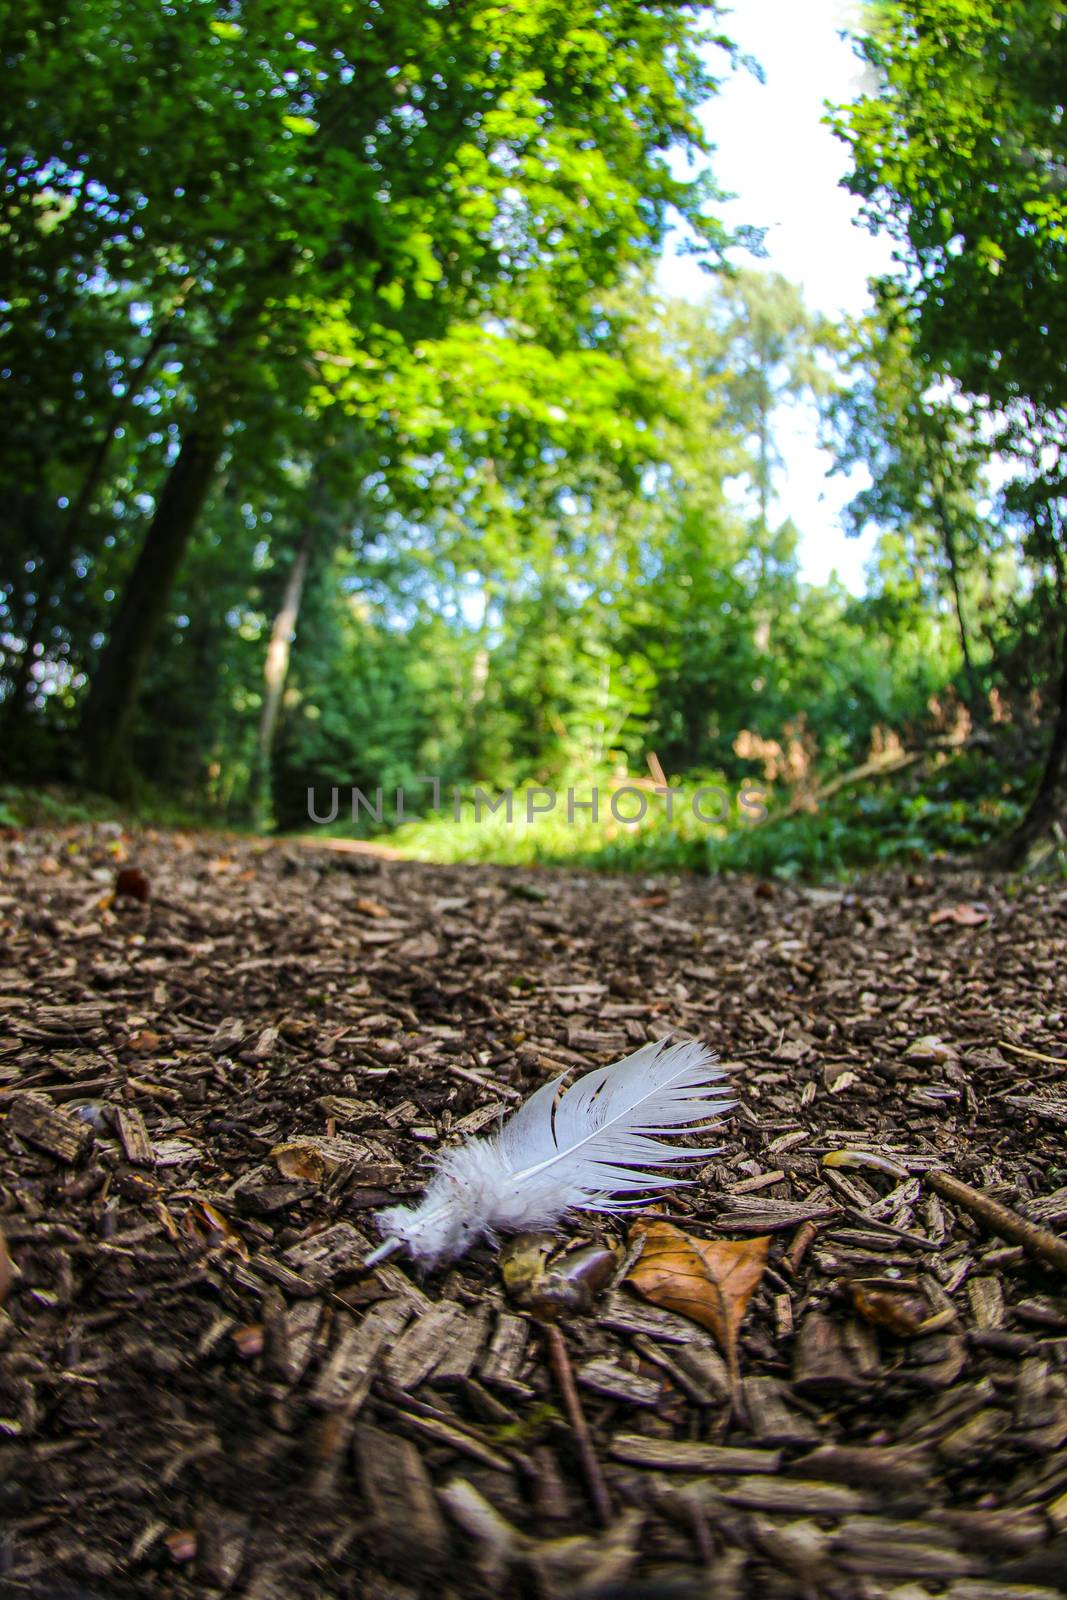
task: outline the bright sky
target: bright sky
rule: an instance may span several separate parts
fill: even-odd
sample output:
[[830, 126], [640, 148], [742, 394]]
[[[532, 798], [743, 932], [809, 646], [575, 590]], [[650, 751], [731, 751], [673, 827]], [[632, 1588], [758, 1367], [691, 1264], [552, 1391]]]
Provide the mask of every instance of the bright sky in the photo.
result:
[[[713, 169], [720, 187], [738, 196], [722, 213], [727, 224], [746, 223], [766, 229], [767, 259], [753, 264], [779, 271], [800, 285], [810, 306], [831, 317], [862, 311], [867, 302], [866, 279], [890, 268], [890, 245], [854, 224], [858, 203], [838, 185], [848, 166], [847, 150], [821, 122], [825, 100], [836, 104], [856, 97], [862, 69], [849, 42], [838, 37], [856, 11], [850, 0], [741, 0], [724, 20], [723, 29], [764, 66], [764, 85], [746, 72], [732, 76], [705, 110], [704, 122], [716, 150]], [[847, 539], [837, 513], [853, 492], [843, 478], [826, 479], [831, 460], [816, 446], [813, 416], [798, 412], [780, 419], [780, 441], [787, 465], [779, 480], [778, 515], [790, 515], [802, 533], [802, 576], [811, 581], [824, 581], [834, 568], [853, 591], [862, 592], [871, 539]], [[671, 292], [697, 298], [706, 290], [707, 278], [686, 258], [667, 258], [661, 270], [661, 283]]]

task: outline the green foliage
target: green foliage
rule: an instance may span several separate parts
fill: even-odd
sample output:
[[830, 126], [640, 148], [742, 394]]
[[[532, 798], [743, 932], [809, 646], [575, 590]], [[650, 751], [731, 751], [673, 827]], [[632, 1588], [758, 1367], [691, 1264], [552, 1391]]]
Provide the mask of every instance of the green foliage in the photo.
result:
[[[10, 533], [0, 553], [0, 716], [9, 771], [72, 778], [78, 739], [109, 783], [128, 744], [146, 803], [235, 825], [269, 812], [280, 827], [307, 827], [307, 790], [383, 790], [386, 802], [432, 773], [444, 786], [603, 791], [662, 767], [681, 787], [774, 780], [781, 815], [765, 827], [543, 822], [516, 832], [499, 820], [426, 818], [397, 832], [402, 846], [457, 859], [569, 860], [604, 866], [810, 872], [976, 846], [1013, 814], [987, 763], [979, 773], [993, 810], [895, 781], [842, 793], [814, 814], [803, 806], [821, 784], [889, 743], [923, 740], [962, 696], [975, 721], [1006, 721], [1026, 773], [1067, 586], [1062, 533], [1062, 131], [1055, 101], [1064, 31], [1048, 5], [1012, 0], [1006, 30], [981, 0], [884, 0], [862, 46], [879, 86], [838, 119], [871, 220], [897, 232], [907, 263], [862, 324], [830, 329], [781, 276], [745, 269], [711, 276], [701, 304], [672, 303], [655, 292], [652, 266], [671, 226], [714, 267], [730, 242], [716, 214], [699, 111], [733, 52], [710, 10], [668, 0], [442, 4], [435, 0], [282, 0], [267, 7], [81, 0], [65, 10], [27, 0], [4, 34], [8, 93], [0, 110], [0, 481]], [[868, 595], [801, 581], [798, 527], [774, 517], [785, 409], [818, 402], [838, 470], [861, 472], [847, 521], [879, 533]], [[1016, 477], [999, 499], [990, 491], [989, 458], [1009, 436]], [[991, 420], [982, 391], [1008, 408]]]
[[[618, 823], [611, 810], [609, 796], [620, 780], [609, 772], [568, 774], [574, 789], [574, 821], [568, 819], [566, 785], [551, 812], [541, 814], [545, 796], [536, 794], [530, 819], [525, 789], [515, 790], [510, 822], [496, 792], [481, 798], [463, 792], [458, 814], [452, 793], [444, 794], [442, 810], [387, 831], [382, 841], [409, 858], [442, 862], [591, 867], [607, 871], [748, 873], [787, 881], [843, 878], [860, 868], [916, 867], [933, 858], [960, 858], [986, 845], [1021, 818], [1035, 774], [1032, 768], [1005, 769], [995, 757], [981, 753], [932, 759], [916, 769], [839, 794], [813, 811], [795, 811], [771, 797], [772, 808], [766, 822], [756, 822], [751, 793], [743, 806], [723, 773], [690, 774], [668, 816], [663, 799], [647, 793], [648, 807], [639, 824]], [[732, 800], [724, 825], [699, 820], [690, 802], [703, 785], [720, 790]], [[599, 785], [599, 814], [596, 823], [581, 805]], [[708, 796], [700, 804], [706, 816], [717, 815], [719, 803]], [[632, 794], [618, 804], [620, 814], [638, 810]]]
[[920, 867], [930, 859], [949, 858], [959, 860], [991, 843], [1020, 819], [1036, 773], [1031, 768], [1006, 772], [999, 759], [986, 755], [975, 759], [957, 758], [953, 765], [940, 771], [926, 766], [907, 781], [891, 780], [833, 797], [816, 811], [771, 817], [765, 826], [737, 836], [711, 850], [709, 864], [712, 870], [738, 870], [786, 880], [844, 877], [859, 868]]
[[[315, 450], [322, 418], [335, 410], [374, 423], [386, 449], [409, 438], [404, 376], [418, 343], [487, 316], [522, 320], [526, 344], [554, 359], [597, 340], [594, 298], [661, 243], [669, 220], [682, 222], [692, 242], [713, 255], [727, 240], [710, 211], [707, 178], [679, 176], [674, 157], [704, 150], [696, 108], [715, 86], [689, 6], [535, 2], [517, 9], [481, 0], [459, 10], [413, 0], [294, 3], [220, 13], [196, 0], [147, 11], [132, 0], [83, 0], [61, 26], [51, 7], [30, 1], [4, 41], [7, 74], [0, 195], [0, 335], [5, 339], [11, 418], [1, 415], [0, 480], [16, 484], [17, 557], [3, 572], [8, 652], [19, 654], [13, 691], [21, 712], [31, 663], [59, 649], [81, 675], [106, 640], [85, 709], [90, 744], [113, 743], [125, 725], [203, 498], [184, 485], [182, 445], [194, 444], [209, 478], [222, 466], [252, 492], [261, 486], [262, 464]], [[119, 580], [97, 588], [96, 627], [72, 637], [65, 626], [69, 590], [107, 561], [109, 510], [140, 557], [119, 562]], [[114, 497], [114, 476], [133, 457], [133, 500]], [[521, 401], [539, 377], [531, 367], [498, 403]]]
[[859, 43], [878, 87], [835, 115], [835, 128], [851, 147], [854, 168], [849, 187], [864, 200], [871, 226], [885, 228], [902, 245], [906, 293], [918, 317], [923, 352], [937, 365], [953, 372], [965, 387], [1005, 405], [1020, 399], [1049, 412], [1067, 405], [1067, 369], [1062, 356], [1067, 336], [1067, 136], [1063, 114], [1063, 86], [1067, 78], [1067, 29], [1059, 0], [875, 0]]
[[978, 625], [991, 622], [1018, 586], [1018, 571], [1010, 536], [984, 515], [983, 504], [991, 499], [989, 430], [981, 409], [948, 384], [933, 386], [914, 349], [914, 331], [887, 286], [883, 286], [879, 309], [854, 328], [848, 341], [848, 379], [825, 403], [837, 472], [866, 467], [870, 480], [845, 510], [846, 530], [858, 535], [871, 525], [883, 531], [871, 576], [871, 595], [880, 606], [883, 625], [899, 637], [901, 648], [916, 644], [916, 610], [923, 612], [926, 649], [937, 639], [941, 655], [952, 650], [950, 630], [956, 634], [969, 703], [976, 709], [981, 701], [980, 664], [995, 648], [989, 639], [981, 640]]

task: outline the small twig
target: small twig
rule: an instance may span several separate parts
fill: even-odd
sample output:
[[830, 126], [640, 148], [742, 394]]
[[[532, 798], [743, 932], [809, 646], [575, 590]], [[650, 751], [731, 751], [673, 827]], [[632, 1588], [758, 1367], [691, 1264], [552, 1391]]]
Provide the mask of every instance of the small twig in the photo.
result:
[[783, 1265], [795, 1276], [803, 1259], [818, 1233], [818, 1227], [810, 1221], [805, 1221], [798, 1228], [783, 1258]]
[[612, 1293], [619, 1288], [639, 1259], [645, 1247], [645, 1238], [644, 1234], [640, 1234], [629, 1242], [621, 1261], [612, 1277], [609, 1287]]
[[128, 1076], [126, 1082], [128, 1087], [151, 1098], [159, 1098], [173, 1105], [180, 1104], [184, 1098], [180, 1092], [171, 1088], [160, 1085], [149, 1079]]
[[117, 1075], [78, 1080], [65, 1080], [59, 1083], [42, 1081], [48, 1079], [46, 1074], [0, 1089], [0, 1101], [12, 1098], [30, 1089], [45, 1095], [57, 1102], [80, 1098], [90, 1093], [114, 1087], [121, 1082]]
[[1005, 1040], [997, 1040], [998, 1045], [1028, 1059], [1034, 1060], [1067, 1069], [1067, 1060], [1027, 1049], [1013, 1044]]
[[869, 1216], [861, 1209], [847, 1205], [843, 1207], [845, 1215], [861, 1226], [885, 1233], [915, 1248], [936, 1250], [940, 1248], [936, 1241], [925, 1236], [910, 1232]]
[[545, 1341], [550, 1365], [576, 1440], [581, 1464], [591, 1499], [598, 1518], [603, 1526], [610, 1527], [614, 1519], [611, 1503], [578, 1394], [564, 1338], [556, 1324], [542, 1323], [540, 1328]]
[[497, 1080], [484, 1077], [474, 1071], [455, 1064], [450, 1063], [445, 1067], [449, 1073], [474, 1084], [481, 1088], [490, 1090], [507, 1098], [516, 1099], [522, 1099], [521, 1092], [508, 1085]]
[[1018, 1213], [945, 1172], [934, 1170], [924, 1174], [924, 1182], [942, 1197], [960, 1206], [997, 1235], [1023, 1247], [1032, 1255], [1067, 1275], [1067, 1243], [1046, 1229], [1029, 1222]]

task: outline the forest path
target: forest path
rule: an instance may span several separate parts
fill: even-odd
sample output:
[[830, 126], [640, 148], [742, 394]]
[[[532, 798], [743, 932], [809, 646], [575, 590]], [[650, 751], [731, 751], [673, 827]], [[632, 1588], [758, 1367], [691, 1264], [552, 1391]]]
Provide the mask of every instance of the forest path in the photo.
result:
[[[929, 1171], [943, 1169], [1055, 1234], [1067, 1225], [1066, 889], [915, 875], [842, 889], [420, 865], [314, 846], [89, 827], [8, 837], [0, 902], [0, 1224], [17, 1272], [0, 1319], [0, 1587], [14, 1596], [73, 1581], [102, 1596], [378, 1597], [634, 1594], [863, 1598], [937, 1590], [969, 1600], [1018, 1572], [1052, 1592], [1067, 1563], [1067, 1280], [934, 1188]], [[562, 1346], [504, 1294], [496, 1251], [482, 1245], [450, 1271], [423, 1278], [401, 1257], [362, 1275], [374, 1208], [419, 1190], [427, 1157], [444, 1137], [477, 1131], [550, 1075], [610, 1060], [671, 1029], [703, 1039], [738, 1069], [724, 1152], [666, 1210], [694, 1238], [771, 1238], [769, 1262], [741, 1330], [738, 1396], [710, 1334], [622, 1287], [564, 1318]], [[577, 1451], [560, 1373], [574, 1375], [592, 1452]], [[821, 1163], [832, 1150], [864, 1151], [908, 1172]], [[612, 1523], [601, 1532], [592, 1509], [598, 1477]]]

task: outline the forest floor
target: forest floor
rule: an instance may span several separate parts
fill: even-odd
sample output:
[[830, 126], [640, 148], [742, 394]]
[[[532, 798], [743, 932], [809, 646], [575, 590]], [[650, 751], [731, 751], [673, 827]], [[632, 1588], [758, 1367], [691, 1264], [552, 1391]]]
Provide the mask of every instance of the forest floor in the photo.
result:
[[[278, 844], [99, 826], [21, 832], [0, 842], [0, 1223], [15, 1270], [0, 1318], [0, 1593], [268, 1600], [414, 1600], [432, 1596], [676, 1596], [921, 1600], [1053, 1596], [1067, 1571], [1067, 1278], [1045, 1249], [1067, 1225], [1066, 888], [918, 875], [837, 889], [418, 865], [293, 840]], [[724, 1153], [659, 1210], [692, 1238], [771, 1242], [740, 1336], [736, 1383], [711, 1332], [617, 1282], [548, 1330], [504, 1288], [497, 1251], [484, 1244], [448, 1271], [422, 1276], [402, 1256], [364, 1272], [375, 1208], [418, 1192], [434, 1148], [484, 1128], [550, 1075], [611, 1060], [671, 1030], [706, 1041], [737, 1069]], [[990, 1199], [1037, 1226], [1025, 1248], [992, 1231]], [[982, 1192], [985, 1212], [936, 1188], [939, 1170]], [[865, 1164], [824, 1165], [833, 1151], [860, 1152]], [[599, 1232], [625, 1245], [628, 1223]]]

